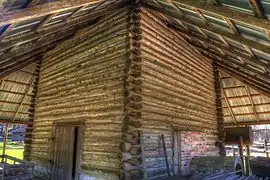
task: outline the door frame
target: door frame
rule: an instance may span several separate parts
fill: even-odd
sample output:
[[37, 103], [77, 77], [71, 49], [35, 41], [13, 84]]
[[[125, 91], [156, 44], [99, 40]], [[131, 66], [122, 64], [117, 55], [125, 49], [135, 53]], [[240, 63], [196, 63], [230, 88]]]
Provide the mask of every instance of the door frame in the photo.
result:
[[80, 147], [79, 149], [80, 150], [76, 152], [76, 158], [75, 179], [73, 180], [79, 180], [80, 172], [81, 172], [81, 168], [80, 166], [82, 158], [83, 142], [83, 138], [79, 138], [82, 137], [83, 137], [84, 133], [85, 125], [85, 120], [70, 120], [66, 119], [68, 120], [62, 120], [54, 121], [52, 124], [51, 136], [50, 141], [51, 139], [50, 148], [50, 175], [51, 177], [54, 170], [54, 162], [53, 162], [55, 154], [54, 151], [56, 147], [56, 143], [55, 139], [56, 131], [57, 127], [77, 127], [79, 128], [77, 142], [77, 148]]

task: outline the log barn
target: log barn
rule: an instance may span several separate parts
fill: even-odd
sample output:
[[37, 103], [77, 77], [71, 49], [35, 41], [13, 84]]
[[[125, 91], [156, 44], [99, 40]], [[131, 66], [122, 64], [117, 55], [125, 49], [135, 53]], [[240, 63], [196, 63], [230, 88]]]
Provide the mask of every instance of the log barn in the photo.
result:
[[[190, 173], [190, 160], [196, 156], [225, 156], [224, 142], [226, 138], [225, 127], [243, 127], [270, 123], [270, 5], [268, 0], [121, 0], [70, 0], [64, 1], [34, 0], [2, 0], [0, 8], [0, 122], [6, 125], [6, 133], [10, 124], [27, 125], [24, 143], [24, 160], [34, 164], [33, 171], [45, 178], [55, 180], [93, 180], [146, 179], [153, 180], [164, 179], [171, 175]], [[4, 137], [3, 157], [5, 154], [6, 142]]]

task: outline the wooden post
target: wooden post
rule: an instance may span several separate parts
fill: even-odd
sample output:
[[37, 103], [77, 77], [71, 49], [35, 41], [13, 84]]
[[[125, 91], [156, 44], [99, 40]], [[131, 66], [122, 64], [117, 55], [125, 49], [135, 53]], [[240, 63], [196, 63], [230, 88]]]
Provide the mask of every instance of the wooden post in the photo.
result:
[[6, 122], [5, 127], [4, 137], [3, 144], [2, 157], [3, 155], [2, 159], [2, 163], [4, 161], [4, 157], [6, 149], [7, 138], [8, 134], [8, 123], [7, 124]]
[[234, 156], [235, 158], [236, 154], [234, 147], [236, 145], [232, 145], [233, 156]]
[[245, 173], [245, 163], [243, 153], [243, 139], [241, 135], [239, 138], [238, 151], [238, 153], [241, 159], [243, 166], [243, 176]]
[[246, 175], [248, 176], [252, 175], [251, 174], [250, 168], [251, 170], [250, 165], [250, 145], [246, 145]]
[[169, 165], [167, 152], [166, 147], [165, 141], [164, 134], [162, 134], [162, 138], [163, 148], [165, 158], [167, 171], [168, 175], [169, 177], [170, 175], [170, 170]]
[[269, 155], [267, 145], [267, 141], [266, 138], [264, 143], [266, 156], [267, 157], [269, 158]]

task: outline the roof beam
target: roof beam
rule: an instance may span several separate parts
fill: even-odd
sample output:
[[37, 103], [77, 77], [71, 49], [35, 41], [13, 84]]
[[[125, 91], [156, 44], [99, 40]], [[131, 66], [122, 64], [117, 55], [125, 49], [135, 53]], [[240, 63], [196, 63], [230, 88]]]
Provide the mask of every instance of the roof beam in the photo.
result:
[[[253, 113], [244, 113], [240, 114], [233, 114], [236, 116], [248, 116], [252, 115], [255, 116], [255, 114]], [[269, 114], [270, 112], [270, 111], [266, 111], [262, 112], [257, 112], [257, 114]], [[232, 115], [230, 115], [224, 115], [224, 117], [228, 117]], [[257, 122], [258, 122], [258, 121], [257, 120]]]
[[[15, 48], [8, 51], [10, 52], [6, 53], [0, 57], [0, 60], [3, 60], [11, 58], [20, 57], [23, 55], [28, 53], [34, 50], [37, 50], [46, 46], [50, 45], [50, 44], [55, 42], [60, 41], [63, 39], [66, 39], [66, 37], [71, 37], [75, 32], [75, 29], [69, 30], [58, 33], [53, 34], [50, 38], [46, 38], [39, 40], [35, 40], [34, 42], [28, 43], [29, 44], [25, 46], [23, 45]], [[0, 63], [2, 67], [2, 65], [4, 64]]]
[[[30, 64], [37, 61], [40, 56], [45, 52], [53, 48], [58, 44], [68, 39], [74, 35], [72, 34], [69, 35], [69, 36], [61, 38], [48, 44], [43, 45], [36, 49], [31, 49], [36, 51], [29, 51], [29, 52], [25, 54], [20, 54], [22, 55], [13, 59], [11, 57], [10, 62], [5, 62], [6, 66], [2, 68], [0, 68], [0, 79], [8, 75], [13, 72], [17, 71]], [[0, 63], [0, 66], [4, 65], [2, 64], [4, 63]]]
[[252, 9], [254, 14], [255, 14], [256, 17], [263, 18], [265, 17], [263, 10], [259, 1], [260, 0], [248, 0], [249, 4], [250, 5]]
[[256, 110], [253, 100], [251, 96], [251, 93], [249, 88], [246, 84], [245, 87], [245, 89], [248, 95], [248, 97], [252, 107], [252, 109], [256, 118], [257, 122], [259, 122], [259, 118], [257, 113]]
[[[261, 120], [260, 122], [254, 121], [239, 122], [238, 123], [239, 126], [254, 125], [263, 125], [270, 124], [270, 120], [262, 120], [264, 121]], [[224, 123], [224, 126], [228, 127], [228, 126], [232, 127], [230, 126], [235, 126], [235, 124], [233, 123]]]
[[226, 103], [228, 107], [232, 118], [233, 118], [235, 125], [237, 125], [237, 122], [232, 109], [230, 105], [229, 100], [228, 100], [225, 92], [224, 89], [223, 90], [221, 86], [221, 91]]
[[[223, 54], [218, 52], [217, 50], [209, 48], [209, 43], [203, 42], [202, 43], [204, 44], [198, 44], [195, 40], [194, 42], [194, 38], [188, 37], [190, 38], [186, 38], [187, 41], [192, 44], [196, 46], [197, 48], [204, 49], [209, 52], [207, 52], [207, 54], [211, 54], [219, 57], [219, 59], [217, 60], [223, 59], [221, 60], [227, 64], [233, 64], [234, 66], [238, 66], [235, 68], [242, 68], [250, 72], [254, 72], [255, 71], [255, 76], [259, 76], [265, 79], [267, 79], [269, 79], [270, 77], [266, 74], [255, 70], [245, 64], [243, 64], [234, 60], [233, 62], [232, 59], [233, 58], [228, 58], [225, 53]], [[268, 87], [270, 88], [270, 81], [268, 81], [264, 80], [265, 84], [269, 85]], [[181, 35], [184, 36], [184, 34]], [[226, 61], [228, 62], [225, 62]]]
[[[19, 102], [5, 101], [0, 100], [0, 104], [6, 104], [19, 105], [20, 103]], [[22, 106], [29, 106], [33, 104], [30, 103], [22, 103]]]
[[24, 93], [24, 95], [17, 109], [12, 118], [12, 122], [16, 119], [17, 115], [21, 112], [19, 112], [21, 107], [22, 107], [23, 103], [29, 92], [29, 91], [31, 88], [34, 82], [36, 77], [32, 77], [30, 81], [30, 83], [26, 89]]
[[[250, 104], [245, 104], [241, 105], [237, 105], [231, 106], [232, 109], [236, 108], [249, 107], [253, 105]], [[256, 104], [256, 106], [270, 105], [270, 103], [259, 103], [261, 104]], [[223, 107], [222, 108], [226, 109], [229, 107]], [[231, 98], [226, 97], [229, 99]], [[255, 107], [255, 104], [254, 105]]]
[[[77, 20], [77, 25], [73, 19], [71, 20], [73, 21], [68, 21], [66, 24], [62, 23], [54, 27], [44, 28], [37, 32], [33, 31], [35, 32], [26, 33], [23, 37], [19, 35], [20, 36], [15, 36], [11, 38], [7, 37], [1, 41], [0, 42], [0, 52], [12, 48], [16, 46], [21, 46], [27, 43], [30, 43], [37, 40], [41, 40], [44, 37], [50, 36], [52, 37], [56, 36], [57, 37], [62, 36], [66, 33], [64, 32], [69, 32], [73, 30], [75, 31], [79, 29], [83, 28], [90, 25], [94, 22], [96, 18], [92, 19], [86, 18], [88, 19], [82, 18], [78, 18], [80, 19], [74, 19]], [[69, 27], [69, 30], [63, 31], [63, 29], [68, 29]]]
[[230, 9], [226, 7], [213, 5], [206, 2], [204, 2], [196, 0], [174, 0], [174, 2], [181, 3], [186, 5], [195, 7], [205, 11], [208, 11], [217, 14], [221, 16], [225, 16], [228, 18], [235, 20], [241, 21], [245, 23], [252, 24], [258, 27], [264, 28], [265, 29], [270, 29], [270, 25], [268, 22], [268, 20], [263, 19], [259, 19], [253, 16], [243, 12], [237, 11], [233, 11]]
[[224, 61], [222, 62], [219, 57], [216, 56], [202, 49], [201, 47], [197, 46], [197, 48], [202, 54], [207, 56], [212, 59], [216, 60], [217, 63], [220, 69], [236, 79], [243, 83], [248, 85], [260, 93], [270, 98], [269, 86], [265, 86], [265, 83], [263, 83], [256, 77], [252, 77], [244, 72], [241, 71], [241, 69], [236, 69], [232, 67]]
[[[147, 4], [144, 4], [145, 7], [164, 14], [187, 23], [196, 23], [196, 25], [205, 29], [213, 32], [217, 34], [218, 35], [224, 36], [239, 42], [240, 43], [244, 44], [252, 48], [257, 49], [266, 53], [270, 53], [270, 49], [268, 45], [256, 43], [253, 43], [256, 41], [250, 40], [242, 36], [236, 35], [226, 31], [224, 31], [219, 28], [212, 26], [210, 26], [202, 21], [203, 22], [197, 21], [193, 21], [189, 19], [183, 15], [178, 13], [172, 13], [164, 10], [161, 6], [156, 6], [152, 5], [145, 3]], [[270, 23], [268, 23], [268, 21], [261, 19], [255, 18], [255, 17], [245, 14], [243, 15], [248, 16], [248, 17], [242, 18], [242, 21], [246, 23], [249, 21], [250, 16], [252, 20], [250, 23], [256, 26], [258, 24], [258, 27], [263, 26], [262, 28], [265, 28], [266, 32], [270, 27]], [[192, 0], [188, 1], [184, 0], [178, 0], [173, 2], [183, 2], [183, 4], [185, 4], [196, 7], [201, 4], [198, 0]], [[211, 5], [207, 5], [203, 5], [207, 7], [209, 6], [213, 8], [213, 9], [217, 8], [222, 10], [227, 8]], [[234, 11], [229, 10], [226, 13], [232, 14], [236, 12]], [[222, 18], [226, 15], [221, 14]], [[202, 9], [198, 9], [202, 11], [203, 7]]]
[[[243, 46], [246, 50], [249, 55], [250, 56], [245, 55], [245, 54], [235, 50], [234, 48], [230, 47], [228, 43], [218, 43], [217, 41], [213, 41], [205, 36], [206, 35], [202, 34], [204, 36], [199, 36], [194, 33], [178, 28], [178, 26], [174, 24], [174, 28], [183, 33], [186, 35], [189, 35], [191, 39], [194, 38], [194, 39], [203, 41], [205, 44], [209, 45], [213, 45], [216, 47], [222, 47], [222, 49], [223, 51], [232, 53], [238, 56], [251, 63], [252, 64], [259, 64], [259, 65], [264, 67], [265, 68], [270, 69], [270, 64], [256, 59], [256, 57], [250, 47], [249, 47], [245, 45]], [[226, 41], [221, 35], [220, 37], [221, 41], [226, 42]], [[202, 31], [203, 33], [202, 29], [200, 32]], [[203, 38], [204, 37], [206, 38]]]
[[[235, 99], [244, 98], [248, 98], [248, 95], [243, 95], [239, 96], [227, 97], [227, 99]], [[261, 96], [263, 95], [260, 94], [253, 94], [252, 97]]]
[[78, 1], [69, 1], [69, 3], [57, 2], [52, 3], [48, 3], [29, 8], [21, 10], [16, 11], [18, 12], [10, 13], [4, 13], [0, 18], [0, 26], [8, 24], [11, 24], [16, 23], [34, 18], [40, 17], [52, 14], [54, 14], [69, 10], [75, 8], [80, 8], [80, 7], [92, 4], [95, 5], [106, 0], [82, 0]]
[[20, 121], [16, 120], [12, 122], [10, 121], [12, 120], [0, 120], [0, 123], [14, 124], [20, 125], [24, 125], [33, 124], [33, 122], [25, 121]]

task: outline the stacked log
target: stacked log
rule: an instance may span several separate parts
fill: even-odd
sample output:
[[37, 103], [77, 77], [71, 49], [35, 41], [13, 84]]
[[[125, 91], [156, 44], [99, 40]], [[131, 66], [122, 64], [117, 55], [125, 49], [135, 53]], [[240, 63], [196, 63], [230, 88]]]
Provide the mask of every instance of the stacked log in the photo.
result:
[[[36, 103], [30, 159], [40, 165], [37, 170], [50, 172], [50, 165], [53, 154], [53, 138], [51, 134], [54, 122], [84, 121], [84, 132], [82, 137], [83, 141], [83, 145], [81, 153], [81, 174], [100, 179], [119, 179], [119, 175], [121, 171], [121, 152], [118, 145], [122, 142], [122, 132], [123, 120], [127, 113], [131, 114], [137, 117], [135, 113], [126, 108], [126, 114], [123, 110], [125, 96], [123, 91], [124, 83], [133, 81], [132, 76], [125, 78], [126, 73], [128, 47], [129, 45], [129, 33], [128, 29], [130, 22], [126, 20], [130, 17], [130, 9], [126, 8], [122, 8], [107, 15], [94, 24], [80, 31], [71, 40], [67, 41], [45, 55], [41, 67]], [[136, 100], [136, 96], [130, 96], [130, 99]], [[135, 80], [133, 84], [138, 84]], [[130, 66], [134, 66], [133, 62]]]
[[120, 145], [120, 149], [122, 153], [122, 161], [123, 171], [121, 179], [131, 180], [142, 179], [144, 174], [142, 163], [142, 159], [141, 140], [139, 128], [141, 127], [141, 110], [142, 106], [141, 103], [142, 99], [141, 94], [141, 83], [142, 85], [141, 76], [141, 62], [140, 41], [141, 37], [140, 32], [140, 25], [139, 8], [135, 8], [131, 10], [129, 20], [129, 40], [127, 57], [125, 70], [124, 91], [124, 111], [125, 115], [123, 123], [122, 131], [123, 133], [122, 138], [122, 142]]

